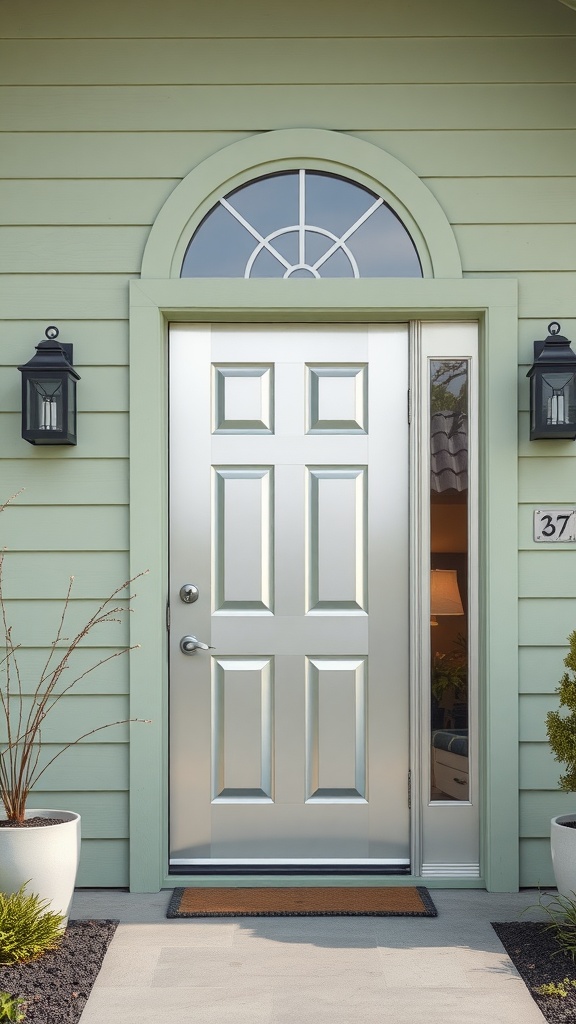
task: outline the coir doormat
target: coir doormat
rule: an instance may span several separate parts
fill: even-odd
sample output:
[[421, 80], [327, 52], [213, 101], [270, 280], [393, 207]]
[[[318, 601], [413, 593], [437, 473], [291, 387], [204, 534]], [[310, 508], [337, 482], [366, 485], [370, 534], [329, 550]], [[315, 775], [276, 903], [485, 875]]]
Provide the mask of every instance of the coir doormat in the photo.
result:
[[167, 912], [167, 918], [238, 916], [330, 916], [335, 915], [436, 917], [437, 911], [426, 887], [413, 887], [360, 887], [356, 888], [310, 887], [175, 888]]

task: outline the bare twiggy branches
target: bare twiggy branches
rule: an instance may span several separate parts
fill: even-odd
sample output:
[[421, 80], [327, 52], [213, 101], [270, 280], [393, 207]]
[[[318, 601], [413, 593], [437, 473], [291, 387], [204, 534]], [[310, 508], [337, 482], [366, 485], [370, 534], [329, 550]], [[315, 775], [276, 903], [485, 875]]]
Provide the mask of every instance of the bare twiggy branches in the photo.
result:
[[[121, 622], [124, 615], [130, 611], [129, 604], [134, 595], [129, 594], [118, 603], [120, 597], [145, 571], [122, 583], [102, 603], [72, 637], [65, 635], [71, 606], [74, 577], [70, 579], [55, 638], [51, 643], [46, 661], [31, 692], [25, 692], [19, 660], [21, 645], [13, 640], [13, 628], [9, 622], [3, 583], [3, 575], [6, 552], [0, 551], [0, 617], [4, 642], [4, 652], [0, 658], [0, 709], [3, 715], [6, 740], [0, 747], [0, 795], [8, 820], [20, 821], [24, 820], [27, 799], [32, 788], [59, 756], [85, 738], [112, 726], [132, 722], [150, 722], [146, 720], [133, 718], [94, 727], [61, 747], [46, 763], [41, 764], [42, 742], [42, 727], [47, 717], [61, 699], [88, 675], [103, 665], [139, 646], [135, 645], [120, 649], [98, 660], [68, 681], [63, 675], [69, 673], [74, 654], [96, 627], [106, 624]], [[0, 505], [2, 513], [15, 496]]]

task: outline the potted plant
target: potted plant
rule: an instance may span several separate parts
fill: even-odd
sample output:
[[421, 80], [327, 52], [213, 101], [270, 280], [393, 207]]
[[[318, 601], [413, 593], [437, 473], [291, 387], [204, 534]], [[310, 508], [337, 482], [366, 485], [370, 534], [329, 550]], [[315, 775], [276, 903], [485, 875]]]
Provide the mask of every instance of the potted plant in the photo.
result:
[[[116, 588], [70, 636], [65, 636], [74, 578], [70, 579], [55, 637], [49, 646], [46, 662], [32, 682], [23, 664], [22, 644], [17, 642], [9, 622], [3, 583], [3, 574], [6, 552], [0, 551], [0, 613], [3, 642], [0, 653], [0, 890], [8, 895], [19, 891], [23, 885], [47, 902], [48, 909], [67, 918], [74, 888], [80, 853], [80, 815], [71, 811], [27, 808], [29, 793], [58, 757], [83, 739], [111, 726], [140, 719], [128, 719], [94, 727], [71, 740], [52, 756], [43, 754], [42, 731], [47, 716], [52, 713], [61, 699], [94, 670], [134, 648], [123, 648], [99, 660], [76, 676], [73, 669], [74, 654], [90, 634], [101, 624], [119, 622], [128, 609], [121, 597], [138, 576], [126, 581]], [[0, 512], [4, 511], [12, 498], [0, 506]], [[5, 817], [1, 813], [3, 802]]]
[[446, 652], [435, 652], [432, 662], [431, 683], [433, 728], [454, 727], [460, 710], [466, 706], [467, 696], [467, 642], [462, 634], [458, 634], [452, 649]]
[[[559, 780], [559, 788], [566, 792], [576, 792], [576, 630], [568, 636], [569, 650], [564, 660], [567, 670], [562, 677], [556, 691], [560, 698], [560, 710], [548, 712], [546, 719], [547, 736], [556, 761], [565, 765], [566, 770]], [[574, 900], [576, 891], [576, 810], [575, 812], [558, 816], [551, 819], [551, 849], [553, 869], [559, 894], [567, 899]]]

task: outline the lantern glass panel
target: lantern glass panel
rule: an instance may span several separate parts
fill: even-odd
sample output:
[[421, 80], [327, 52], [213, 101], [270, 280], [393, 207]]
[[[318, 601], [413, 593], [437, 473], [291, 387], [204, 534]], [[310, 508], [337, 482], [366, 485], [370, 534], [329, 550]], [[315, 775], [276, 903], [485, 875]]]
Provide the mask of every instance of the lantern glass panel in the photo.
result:
[[565, 371], [549, 373], [542, 376], [542, 410], [543, 422], [551, 426], [575, 423], [576, 417], [574, 375]]
[[76, 380], [68, 376], [67, 383], [67, 392], [68, 396], [67, 407], [67, 428], [69, 436], [75, 438], [76, 430]]
[[50, 431], [62, 429], [63, 381], [59, 378], [53, 378], [28, 378], [27, 383], [27, 429], [33, 431]]

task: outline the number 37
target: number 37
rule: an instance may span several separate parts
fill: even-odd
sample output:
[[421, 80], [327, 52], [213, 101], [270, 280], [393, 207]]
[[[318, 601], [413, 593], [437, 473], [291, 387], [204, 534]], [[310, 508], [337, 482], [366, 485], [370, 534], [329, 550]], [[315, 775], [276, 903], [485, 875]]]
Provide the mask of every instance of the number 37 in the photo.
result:
[[534, 541], [563, 542], [576, 541], [576, 509], [566, 509], [564, 510], [538, 510], [534, 512]]

